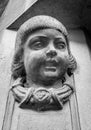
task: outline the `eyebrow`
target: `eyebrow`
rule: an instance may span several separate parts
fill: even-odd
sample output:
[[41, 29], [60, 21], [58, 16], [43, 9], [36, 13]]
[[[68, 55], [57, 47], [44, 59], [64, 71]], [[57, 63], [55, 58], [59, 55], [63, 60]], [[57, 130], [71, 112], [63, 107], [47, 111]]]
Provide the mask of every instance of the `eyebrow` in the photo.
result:
[[56, 39], [60, 39], [64, 41], [66, 41], [65, 37], [57, 36]]
[[40, 36], [35, 36], [30, 39], [27, 40], [30, 45], [30, 43], [30, 41], [32, 45], [32, 41], [33, 42], [41, 38], [43, 38], [47, 40], [49, 38], [47, 36], [43, 35], [38, 35]]
[[31, 39], [36, 38], [38, 38], [36, 37], [41, 38], [42, 37], [47, 38], [47, 36], [42, 34], [37, 35], [39, 34], [35, 35], [34, 35], [29, 38], [29, 41], [31, 37]]
[[65, 39], [65, 37], [63, 36], [56, 36], [56, 38]]
[[31, 37], [30, 39], [30, 36], [27, 40], [28, 42], [33, 41], [39, 38], [46, 38], [47, 40], [47, 36], [43, 35], [38, 35]]

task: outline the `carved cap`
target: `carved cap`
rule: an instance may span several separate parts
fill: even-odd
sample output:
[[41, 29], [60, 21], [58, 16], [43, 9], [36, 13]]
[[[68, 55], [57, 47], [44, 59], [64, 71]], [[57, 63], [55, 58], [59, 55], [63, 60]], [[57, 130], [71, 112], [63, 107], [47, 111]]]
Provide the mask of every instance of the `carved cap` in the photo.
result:
[[26, 38], [24, 38], [25, 34], [26, 34], [30, 35], [34, 30], [48, 28], [53, 28], [59, 30], [61, 32], [67, 37], [68, 33], [66, 29], [62, 23], [56, 19], [50, 16], [42, 15], [37, 15], [39, 16], [35, 16], [31, 18], [22, 25], [18, 31], [16, 41], [16, 46], [17, 50], [18, 48], [22, 43], [23, 41], [24, 43], [24, 39]]

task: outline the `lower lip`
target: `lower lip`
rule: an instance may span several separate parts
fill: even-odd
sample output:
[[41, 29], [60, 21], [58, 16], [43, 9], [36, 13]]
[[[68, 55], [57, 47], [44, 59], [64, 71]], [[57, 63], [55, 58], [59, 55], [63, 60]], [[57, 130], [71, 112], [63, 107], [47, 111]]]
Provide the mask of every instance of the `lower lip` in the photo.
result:
[[45, 66], [46, 71], [51, 71], [55, 72], [56, 71], [56, 67], [51, 67], [47, 66], [46, 68]]

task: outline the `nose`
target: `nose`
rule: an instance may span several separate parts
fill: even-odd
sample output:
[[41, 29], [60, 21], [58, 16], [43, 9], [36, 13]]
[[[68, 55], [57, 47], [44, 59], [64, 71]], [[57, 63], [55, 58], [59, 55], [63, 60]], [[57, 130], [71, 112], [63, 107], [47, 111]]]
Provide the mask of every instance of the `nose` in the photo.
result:
[[54, 57], [57, 55], [57, 52], [53, 50], [51, 50], [46, 53], [47, 57], [53, 58]]
[[55, 48], [54, 45], [50, 45], [46, 53], [46, 56], [50, 58], [54, 58], [53, 57], [57, 56], [57, 53]]

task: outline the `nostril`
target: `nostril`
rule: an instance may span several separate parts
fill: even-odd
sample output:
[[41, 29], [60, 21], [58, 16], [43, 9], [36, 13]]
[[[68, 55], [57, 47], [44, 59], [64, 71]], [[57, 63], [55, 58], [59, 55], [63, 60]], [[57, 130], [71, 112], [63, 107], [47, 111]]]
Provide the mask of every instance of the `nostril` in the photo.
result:
[[47, 56], [53, 58], [51, 57], [55, 57], [57, 54], [57, 52], [52, 50], [48, 52], [47, 51]]

